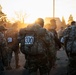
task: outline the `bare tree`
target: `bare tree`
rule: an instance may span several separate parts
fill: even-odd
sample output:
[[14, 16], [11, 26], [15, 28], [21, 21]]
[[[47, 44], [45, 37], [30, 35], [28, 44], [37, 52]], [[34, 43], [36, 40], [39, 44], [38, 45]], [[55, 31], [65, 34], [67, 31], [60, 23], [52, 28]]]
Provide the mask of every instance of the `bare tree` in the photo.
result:
[[18, 20], [22, 22], [23, 23], [24, 23], [26, 18], [27, 18], [27, 14], [22, 12], [23, 11], [18, 11], [20, 12], [15, 12], [15, 14]]
[[7, 16], [2, 10], [2, 6], [0, 4], [0, 24], [2, 24], [2, 25], [6, 23], [7, 21]]
[[3, 19], [6, 15], [6, 14], [2, 12], [2, 6], [0, 4], [0, 19]]
[[0, 13], [2, 10], [2, 6], [0, 4]]

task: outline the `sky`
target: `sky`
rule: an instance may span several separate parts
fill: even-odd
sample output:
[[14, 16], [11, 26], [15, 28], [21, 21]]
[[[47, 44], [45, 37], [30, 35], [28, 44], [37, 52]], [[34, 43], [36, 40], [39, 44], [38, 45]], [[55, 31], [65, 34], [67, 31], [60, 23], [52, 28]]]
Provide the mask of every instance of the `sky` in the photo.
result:
[[[39, 17], [43, 18], [48, 17], [53, 17], [53, 0], [0, 0], [0, 3], [2, 7], [2, 11], [6, 14], [7, 14], [8, 18], [11, 18], [9, 19], [17, 17], [16, 16], [15, 12], [23, 12], [25, 15], [25, 12], [28, 16], [26, 20], [27, 22], [31, 22], [35, 20], [35, 19]], [[63, 15], [64, 17], [64, 18], [66, 21], [66, 23], [71, 13], [73, 16], [74, 20], [76, 20], [76, 7], [75, 9], [76, 5], [76, 0], [55, 0], [55, 17], [59, 17], [61, 20]]]

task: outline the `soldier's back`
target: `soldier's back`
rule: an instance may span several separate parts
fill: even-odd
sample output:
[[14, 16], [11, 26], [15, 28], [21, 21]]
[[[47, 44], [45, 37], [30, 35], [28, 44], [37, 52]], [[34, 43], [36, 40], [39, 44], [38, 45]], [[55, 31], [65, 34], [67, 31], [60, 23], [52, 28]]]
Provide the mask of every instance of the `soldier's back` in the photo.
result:
[[6, 35], [7, 42], [9, 47], [14, 47], [17, 43], [18, 45], [18, 38], [17, 40], [18, 36], [18, 31], [12, 28], [11, 28], [7, 30]]

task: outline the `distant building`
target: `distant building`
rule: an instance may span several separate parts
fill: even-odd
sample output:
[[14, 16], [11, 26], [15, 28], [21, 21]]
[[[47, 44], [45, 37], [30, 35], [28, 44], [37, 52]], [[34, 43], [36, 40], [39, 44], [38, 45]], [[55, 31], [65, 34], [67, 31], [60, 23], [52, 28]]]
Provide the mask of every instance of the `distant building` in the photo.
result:
[[[56, 31], [57, 30], [59, 30], [61, 28], [62, 24], [61, 20], [57, 17], [55, 18], [57, 27]], [[50, 20], [54, 18], [51, 17], [47, 17], [44, 19], [45, 23], [46, 24], [50, 23]]]

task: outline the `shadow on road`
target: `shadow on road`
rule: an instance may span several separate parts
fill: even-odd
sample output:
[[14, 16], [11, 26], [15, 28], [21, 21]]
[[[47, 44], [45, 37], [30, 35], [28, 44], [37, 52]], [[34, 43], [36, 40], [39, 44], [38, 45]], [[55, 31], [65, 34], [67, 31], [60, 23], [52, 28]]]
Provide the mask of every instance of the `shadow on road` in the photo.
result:
[[[55, 67], [53, 68], [52, 69], [50, 73], [50, 75], [66, 75], [67, 71], [67, 66], [68, 60], [67, 56], [65, 52], [65, 50], [60, 50], [58, 51], [57, 52], [57, 58]], [[21, 52], [19, 56], [20, 56], [20, 62], [21, 68], [19, 69], [15, 69], [14, 65], [15, 67], [14, 61], [15, 63], [14, 56], [13, 54], [12, 64], [11, 64], [13, 68], [13, 70], [10, 70], [4, 71], [3, 75], [28, 75], [28, 71], [26, 71], [23, 67], [25, 62], [25, 58], [23, 54]]]

